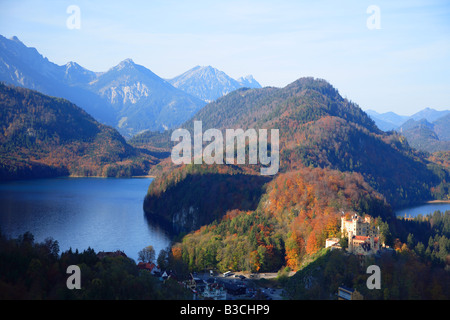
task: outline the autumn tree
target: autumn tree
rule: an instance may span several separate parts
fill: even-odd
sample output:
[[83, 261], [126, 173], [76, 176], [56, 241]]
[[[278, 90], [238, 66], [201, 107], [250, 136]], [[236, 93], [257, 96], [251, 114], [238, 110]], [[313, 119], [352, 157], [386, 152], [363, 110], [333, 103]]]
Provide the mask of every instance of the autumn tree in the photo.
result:
[[138, 254], [138, 260], [144, 262], [148, 262], [150, 263], [154, 261], [155, 257], [155, 251], [153, 247], [154, 246], [149, 245], [141, 250]]

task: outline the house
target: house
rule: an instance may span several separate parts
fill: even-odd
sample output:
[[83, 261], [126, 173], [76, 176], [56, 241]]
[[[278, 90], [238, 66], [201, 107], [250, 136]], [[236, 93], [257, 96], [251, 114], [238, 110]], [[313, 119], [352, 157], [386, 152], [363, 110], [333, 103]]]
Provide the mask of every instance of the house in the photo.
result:
[[326, 243], [325, 248], [329, 248], [330, 246], [331, 250], [337, 249], [339, 249], [341, 248], [339, 243], [340, 241], [340, 239], [338, 238], [328, 238], [327, 240], [326, 238]]
[[351, 232], [349, 234], [348, 247], [348, 251], [355, 254], [364, 256], [374, 254], [378, 252], [380, 248], [379, 243], [379, 237], [363, 236], [353, 236]]
[[205, 281], [201, 279], [196, 277], [191, 273], [189, 279], [185, 281], [185, 286], [194, 292], [202, 292], [204, 288], [206, 285]]
[[160, 278], [160, 280], [165, 281], [170, 278], [176, 280], [177, 280], [177, 276], [175, 272], [170, 270], [171, 271], [167, 271], [167, 270], [163, 272]]
[[138, 268], [138, 269], [142, 270], [146, 270], [150, 272], [153, 272], [154, 268], [155, 270], [156, 265], [153, 263], [149, 263], [139, 262], [137, 266]]
[[227, 300], [227, 293], [223, 286], [224, 285], [221, 285], [215, 281], [213, 282], [207, 282], [202, 295], [205, 300]]

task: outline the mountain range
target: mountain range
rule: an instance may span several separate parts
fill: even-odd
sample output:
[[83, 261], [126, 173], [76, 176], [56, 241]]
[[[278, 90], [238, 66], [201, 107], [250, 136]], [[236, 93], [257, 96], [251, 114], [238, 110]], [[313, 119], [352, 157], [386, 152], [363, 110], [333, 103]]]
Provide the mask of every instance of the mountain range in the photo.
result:
[[[115, 127], [124, 137], [128, 138], [140, 132], [148, 130], [155, 131], [161, 131], [177, 126], [191, 117], [209, 101], [242, 86], [260, 86], [251, 76], [236, 80], [229, 78], [226, 74], [211, 67], [193, 69], [202, 69], [201, 77], [198, 72], [189, 71], [169, 81], [164, 80], [145, 67], [134, 63], [132, 59], [127, 59], [105, 72], [94, 72], [84, 68], [75, 62], [69, 62], [64, 65], [57, 65], [41, 55], [35, 48], [30, 48], [25, 45], [15, 36], [10, 39], [0, 36], [0, 81], [38, 91], [48, 95], [67, 99], [82, 108], [96, 119], [104, 124]], [[203, 90], [191, 90], [194, 84]]]
[[[239, 127], [244, 128], [279, 128], [281, 135], [281, 170], [292, 170], [304, 165], [324, 167], [344, 171], [359, 171], [374, 188], [396, 204], [403, 203], [406, 192], [413, 199], [424, 199], [431, 197], [427, 188], [438, 180], [427, 168], [427, 162], [417, 154], [395, 134], [382, 132], [370, 117], [356, 105], [341, 97], [337, 90], [325, 80], [310, 78], [302, 78], [283, 88], [261, 87], [251, 76], [235, 80], [213, 67], [196, 67], [181, 75], [169, 80], [164, 80], [148, 69], [127, 59], [103, 73], [92, 72], [73, 62], [58, 66], [42, 56], [36, 49], [27, 47], [15, 37], [8, 39], [0, 36], [0, 80], [39, 91], [52, 96], [63, 97], [79, 106], [99, 121], [113, 126], [126, 138], [141, 132], [129, 142], [135, 147], [170, 148], [170, 129], [181, 125], [192, 129], [193, 120], [202, 120], [204, 130], [211, 128], [221, 129]], [[434, 120], [443, 114], [427, 109], [413, 117], [427, 117]], [[384, 116], [385, 121], [401, 121], [406, 119], [391, 113]], [[222, 97], [207, 104], [205, 100], [209, 99], [207, 87], [213, 93]], [[442, 137], [447, 136], [444, 125], [435, 125]], [[417, 179], [423, 181], [423, 188], [416, 188]], [[389, 165], [380, 166], [386, 157], [390, 159]]]
[[395, 130], [399, 132], [406, 137], [410, 145], [416, 149], [428, 152], [445, 151], [450, 151], [450, 110], [439, 111], [430, 108], [426, 108], [410, 116], [405, 116], [399, 115], [393, 112], [388, 112], [380, 114], [372, 110], [365, 111], [375, 122], [380, 129], [384, 131]]
[[430, 108], [426, 108], [410, 116], [401, 115], [391, 112], [379, 113], [375, 111], [370, 109], [365, 111], [375, 122], [380, 129], [384, 131], [395, 130], [399, 129], [405, 122], [411, 119], [417, 121], [424, 119], [429, 122], [433, 122], [449, 114], [450, 114], [450, 110], [445, 110], [441, 111]]

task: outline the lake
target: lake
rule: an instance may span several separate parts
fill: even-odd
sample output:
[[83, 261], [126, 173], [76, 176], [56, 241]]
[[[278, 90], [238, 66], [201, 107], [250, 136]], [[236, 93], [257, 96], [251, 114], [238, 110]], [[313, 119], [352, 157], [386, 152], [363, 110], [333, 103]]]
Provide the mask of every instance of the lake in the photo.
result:
[[[28, 231], [33, 234], [36, 242], [42, 242], [46, 237], [51, 237], [59, 242], [61, 252], [70, 249], [82, 251], [90, 247], [97, 252], [122, 250], [131, 258], [136, 261], [140, 250], [149, 245], [154, 246], [157, 256], [161, 249], [165, 249], [170, 243], [171, 238], [169, 233], [146, 219], [142, 208], [145, 195], [152, 178], [132, 178], [128, 179], [110, 178], [56, 178], [9, 182], [0, 182], [0, 228], [3, 234], [14, 238]], [[395, 214], [402, 217], [406, 214], [413, 217], [420, 214], [424, 215], [439, 210], [443, 212], [450, 209], [450, 203], [432, 203], [419, 206], [397, 210]]]
[[56, 178], [9, 182], [0, 182], [0, 227], [2, 234], [14, 238], [28, 231], [33, 234], [36, 242], [42, 242], [46, 237], [51, 237], [59, 242], [60, 252], [70, 249], [82, 251], [90, 247], [97, 252], [122, 250], [129, 257], [137, 261], [138, 251], [151, 244], [156, 252], [156, 257], [161, 249], [165, 249], [170, 243], [170, 236], [161, 228], [152, 224], [145, 218], [143, 210], [143, 201], [152, 178], [131, 178], [127, 179], [111, 178]]
[[446, 210], [450, 210], [450, 203], [428, 203], [422, 205], [406, 208], [398, 210], [395, 211], [395, 215], [399, 217], [404, 217], [406, 213], [407, 218], [408, 217], [414, 217], [420, 214], [424, 216], [428, 214], [432, 214], [436, 211], [441, 211], [443, 214]]

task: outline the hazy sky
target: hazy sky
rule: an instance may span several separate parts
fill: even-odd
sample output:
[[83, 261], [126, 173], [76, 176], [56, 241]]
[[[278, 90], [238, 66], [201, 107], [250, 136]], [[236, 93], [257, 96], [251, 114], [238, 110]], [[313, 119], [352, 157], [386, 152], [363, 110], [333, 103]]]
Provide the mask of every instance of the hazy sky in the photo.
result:
[[[144, 1], [40, 1], [0, 0], [0, 34], [8, 38], [16, 35], [25, 45], [34, 47], [51, 61], [61, 65], [73, 60], [92, 71], [105, 71], [128, 57], [164, 78], [171, 78], [197, 65], [210, 65], [235, 78], [251, 74], [264, 86], [283, 87], [301, 77], [310, 76], [326, 79], [344, 96], [360, 105], [361, 109], [373, 109], [379, 112], [393, 111], [400, 114], [410, 115], [426, 107], [442, 110], [450, 108], [450, 0], [402, 1], [357, 0], [273, 1], [256, 0], [252, 1], [215, 0], [195, 1], [156, 0]], [[80, 14], [79, 19], [72, 20], [73, 12], [66, 11], [70, 5], [78, 6]], [[70, 29], [67, 24], [68, 18], [71, 26], [79, 22], [80, 29]]]

